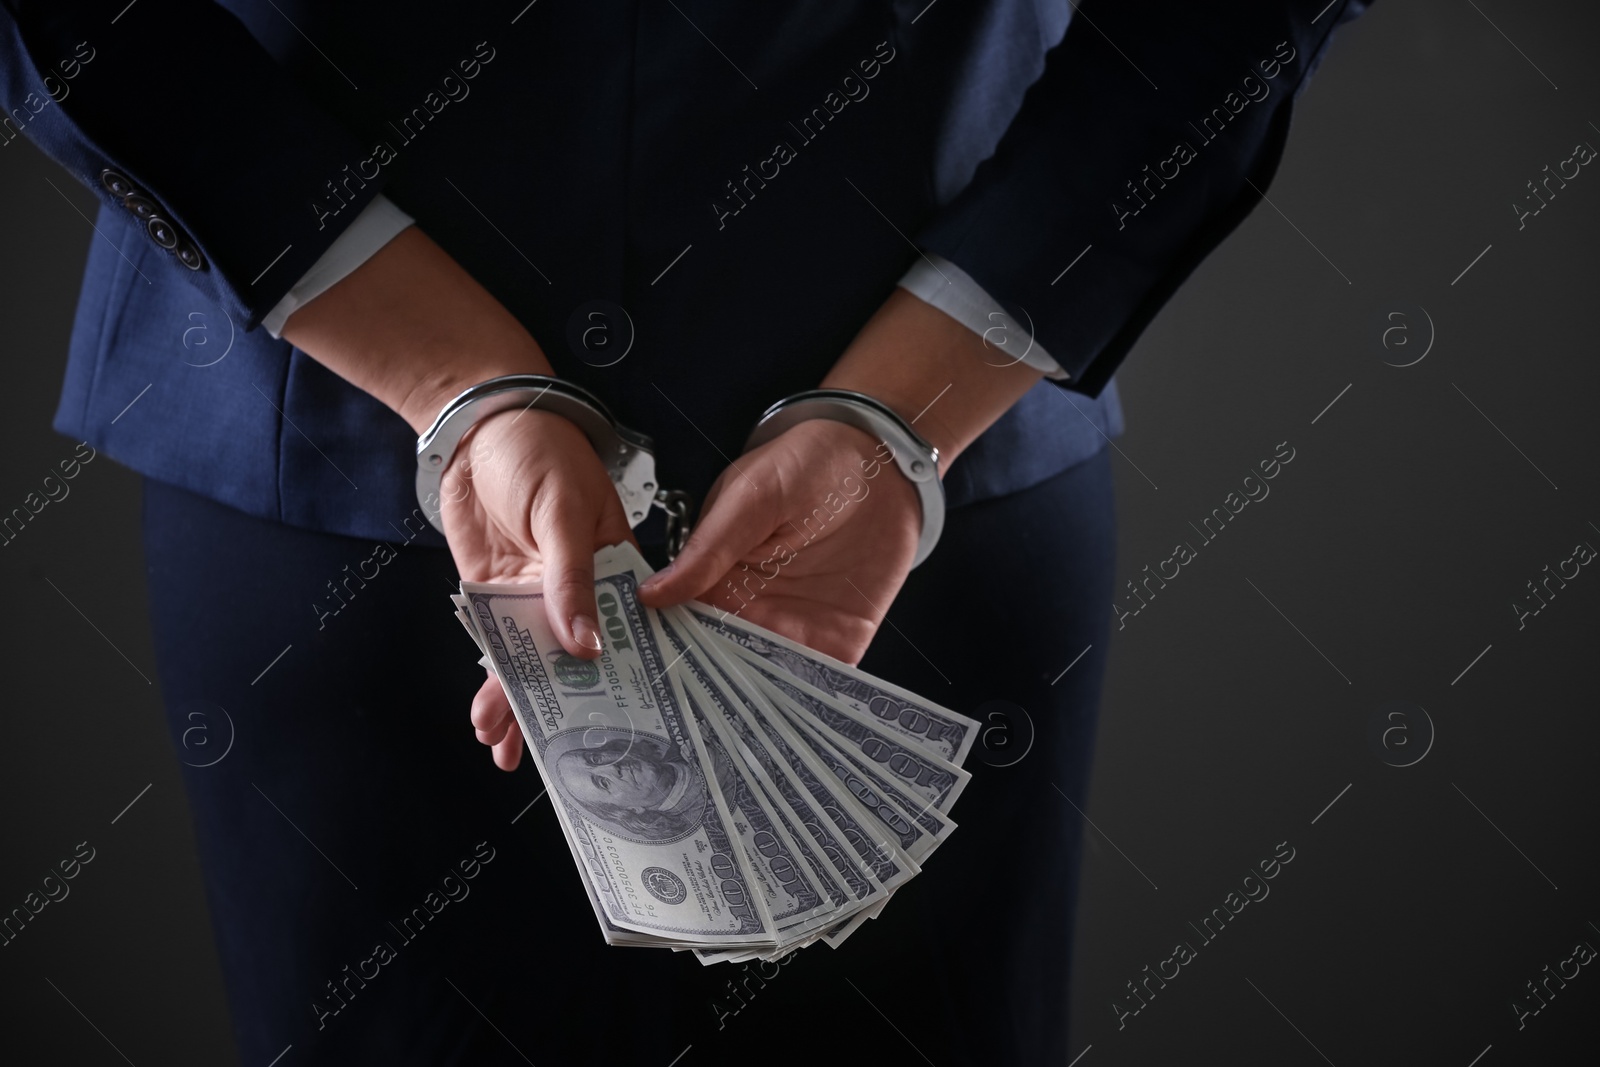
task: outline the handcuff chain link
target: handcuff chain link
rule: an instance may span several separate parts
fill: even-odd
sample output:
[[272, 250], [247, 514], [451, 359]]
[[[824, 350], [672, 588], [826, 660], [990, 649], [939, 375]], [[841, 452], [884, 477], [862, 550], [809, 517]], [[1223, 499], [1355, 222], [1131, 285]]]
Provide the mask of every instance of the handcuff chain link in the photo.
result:
[[691, 495], [684, 491], [659, 488], [654, 499], [655, 504], [663, 510], [665, 518], [665, 547], [668, 560], [675, 560], [686, 543], [692, 528], [692, 522], [689, 516], [694, 503]]

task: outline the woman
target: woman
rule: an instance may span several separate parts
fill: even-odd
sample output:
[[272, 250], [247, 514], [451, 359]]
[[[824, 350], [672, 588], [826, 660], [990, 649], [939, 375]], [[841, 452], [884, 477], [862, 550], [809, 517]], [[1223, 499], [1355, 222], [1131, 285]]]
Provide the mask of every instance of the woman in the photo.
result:
[[[1095, 709], [1108, 635], [1112, 532], [1106, 437], [1119, 429], [1111, 372], [1167, 295], [1254, 203], [1280, 155], [1292, 99], [1351, 3], [1300, 13], [1286, 3], [1031, 4], [798, 4], [775, 10], [671, 5], [427, 5], [145, 1], [134, 6], [7, 3], [0, 11], [6, 139], [29, 135], [103, 198], [57, 424], [145, 474], [145, 544], [160, 677], [175, 739], [192, 700], [224, 703], [240, 726], [228, 761], [185, 771], [220, 958], [244, 1060], [334, 1063], [804, 1063], [849, 1052], [952, 1063], [1064, 1063], [1072, 912]], [[471, 726], [504, 771], [518, 768], [522, 742], [500, 689], [474, 666], [444, 603], [457, 581], [543, 580], [552, 625], [573, 658], [599, 654], [592, 552], [636, 535], [601, 458], [575, 422], [537, 405], [476, 420], [441, 477], [443, 541], [413, 501], [413, 444], [464, 390], [513, 373], [551, 375], [580, 383], [655, 442], [661, 480], [702, 500], [688, 544], [642, 593], [654, 607], [736, 594], [742, 616], [986, 721], [986, 742], [957, 816], [964, 829], [839, 952], [815, 947], [777, 965], [699, 967], [689, 955], [603, 946], [532, 772], [486, 775], [457, 714], [472, 686]], [[949, 506], [937, 550], [913, 570], [931, 514], [911, 481], [886, 466], [869, 491], [818, 511], [879, 449], [875, 436], [832, 419], [806, 419], [746, 453], [740, 445], [767, 404], [818, 386], [869, 397], [934, 447]], [[233, 343], [220, 361], [172, 358], [196, 317]], [[749, 581], [796, 525], [817, 514], [803, 549]], [[665, 565], [667, 532], [653, 515], [636, 536]], [[430, 886], [471, 868], [474, 893], [443, 898]]]

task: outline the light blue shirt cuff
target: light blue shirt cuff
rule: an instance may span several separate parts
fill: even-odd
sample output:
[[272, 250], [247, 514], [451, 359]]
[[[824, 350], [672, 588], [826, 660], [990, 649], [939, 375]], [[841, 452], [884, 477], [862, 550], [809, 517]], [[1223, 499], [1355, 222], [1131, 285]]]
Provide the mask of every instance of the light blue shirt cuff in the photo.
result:
[[1050, 379], [1067, 380], [1071, 378], [1032, 336], [1030, 330], [1024, 329], [972, 278], [950, 261], [934, 253], [923, 253], [897, 284], [913, 295], [950, 316], [980, 336], [998, 355], [1041, 371]]
[[414, 220], [379, 193], [263, 319], [262, 326], [277, 340], [289, 316], [354, 271], [403, 230], [413, 224]]

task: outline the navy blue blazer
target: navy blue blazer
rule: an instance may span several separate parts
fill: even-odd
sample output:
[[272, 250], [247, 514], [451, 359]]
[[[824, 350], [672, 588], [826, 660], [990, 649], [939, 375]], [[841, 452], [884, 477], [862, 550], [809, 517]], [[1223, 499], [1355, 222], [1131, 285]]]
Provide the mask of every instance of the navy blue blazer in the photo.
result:
[[[257, 324], [380, 189], [528, 326], [558, 371], [601, 394], [625, 423], [656, 438], [661, 482], [702, 494], [769, 402], [816, 384], [922, 248], [956, 262], [1025, 325], [1072, 376], [1065, 387], [1043, 381], [959, 459], [946, 482], [952, 506], [1025, 488], [1095, 452], [1120, 426], [1111, 373], [1170, 293], [1257, 202], [1280, 158], [1293, 104], [1337, 25], [1362, 9], [1357, 0], [1085, 0], [1077, 14], [1065, 0], [809, 2], [777, 4], [459, 0], [446, 9], [410, 0], [139, 0], [0, 0], [0, 146], [26, 135], [101, 197], [55, 426], [142, 472], [263, 517], [367, 538], [416, 537], [413, 434], [399, 417]], [[618, 363], [585, 358], [583, 331], [598, 323], [632, 345]]]

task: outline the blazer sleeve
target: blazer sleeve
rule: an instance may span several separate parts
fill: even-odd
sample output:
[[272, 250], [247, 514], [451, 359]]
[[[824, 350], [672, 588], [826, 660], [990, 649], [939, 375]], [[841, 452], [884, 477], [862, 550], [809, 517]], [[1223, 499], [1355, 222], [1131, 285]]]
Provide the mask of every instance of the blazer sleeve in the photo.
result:
[[[368, 153], [256, 40], [233, 14], [209, 0], [107, 0], [0, 0], [0, 146], [24, 134], [169, 255], [145, 260], [170, 278], [182, 278], [253, 329], [378, 192], [382, 180], [350, 181], [348, 168]], [[324, 208], [339, 202], [355, 210], [337, 210], [337, 226]]]
[[979, 167], [970, 183], [917, 237], [917, 244], [958, 264], [1032, 332], [1071, 377], [1065, 386], [1097, 396], [1147, 324], [1187, 276], [1256, 205], [1281, 159], [1294, 99], [1323, 55], [1334, 26], [1357, 16], [1368, 5], [1357, 0], [1305, 0], [1177, 0], [1154, 2], [1084, 0], [992, 156]]

